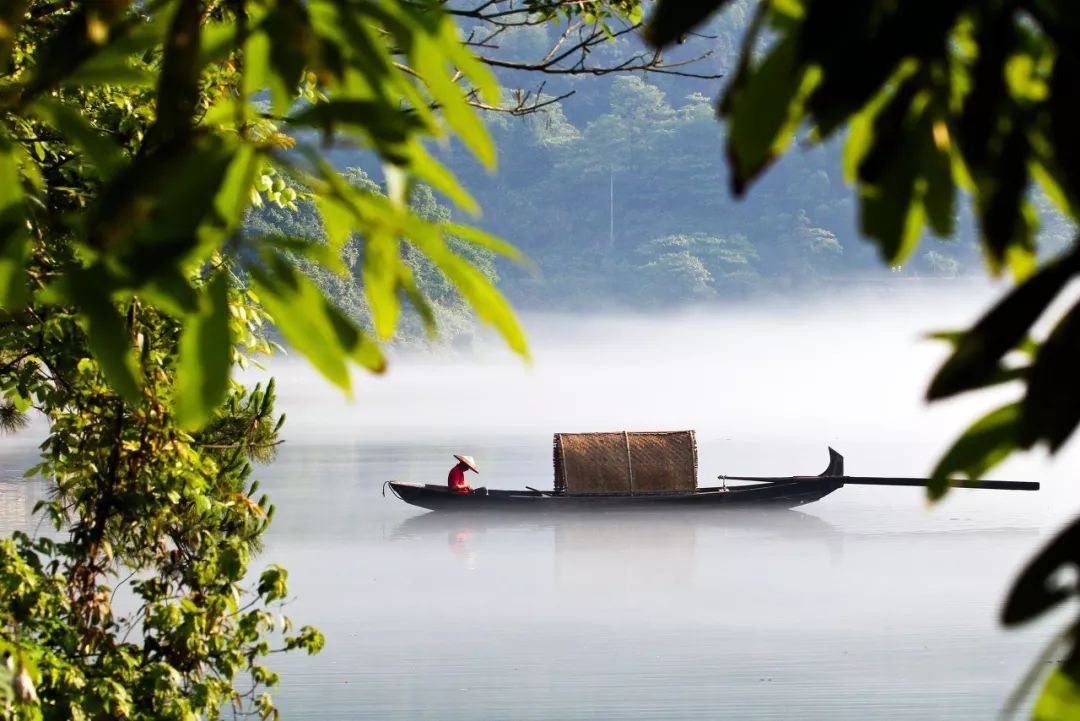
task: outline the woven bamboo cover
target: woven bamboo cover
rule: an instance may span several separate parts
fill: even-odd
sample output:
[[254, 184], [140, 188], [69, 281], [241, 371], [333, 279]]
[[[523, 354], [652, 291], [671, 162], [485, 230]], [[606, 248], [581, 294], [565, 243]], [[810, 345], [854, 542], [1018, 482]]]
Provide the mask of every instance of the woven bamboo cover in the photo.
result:
[[635, 432], [555, 434], [554, 442], [555, 488], [571, 494], [643, 494], [692, 492], [697, 486], [697, 461], [694, 431], [671, 432]]

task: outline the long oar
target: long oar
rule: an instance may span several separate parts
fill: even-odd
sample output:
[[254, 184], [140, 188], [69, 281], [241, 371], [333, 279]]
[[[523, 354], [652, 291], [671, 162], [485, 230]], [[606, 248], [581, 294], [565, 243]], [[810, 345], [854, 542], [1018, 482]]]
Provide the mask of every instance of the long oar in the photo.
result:
[[[826, 476], [758, 477], [724, 475], [723, 479], [765, 482], [808, 482], [837, 481], [845, 485], [915, 486], [924, 488], [930, 484], [930, 479], [914, 478], [896, 478], [849, 476]], [[1037, 482], [984, 480], [949, 480], [950, 487], [981, 489], [1037, 491], [1041, 485]]]

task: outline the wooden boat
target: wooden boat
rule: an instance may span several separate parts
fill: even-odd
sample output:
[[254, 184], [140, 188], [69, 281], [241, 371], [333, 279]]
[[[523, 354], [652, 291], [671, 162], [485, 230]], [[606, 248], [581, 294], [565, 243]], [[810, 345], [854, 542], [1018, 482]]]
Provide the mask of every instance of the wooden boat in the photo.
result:
[[[412, 505], [435, 511], [521, 511], [533, 513], [577, 511], [616, 511], [758, 507], [776, 509], [789, 509], [816, 501], [847, 485], [926, 486], [930, 479], [913, 478], [844, 476], [843, 456], [829, 447], [830, 461], [828, 468], [819, 475], [781, 477], [721, 476], [721, 486], [699, 487], [683, 492], [615, 493], [569, 493], [564, 490], [546, 491], [528, 487], [524, 490], [498, 490], [482, 488], [467, 494], [450, 492], [446, 484], [419, 484], [400, 481], [387, 481], [384, 486], [400, 499]], [[1038, 482], [987, 481], [952, 481], [953, 487], [1005, 490], [1039, 490]], [[728, 485], [726, 481], [740, 481], [741, 485]]]

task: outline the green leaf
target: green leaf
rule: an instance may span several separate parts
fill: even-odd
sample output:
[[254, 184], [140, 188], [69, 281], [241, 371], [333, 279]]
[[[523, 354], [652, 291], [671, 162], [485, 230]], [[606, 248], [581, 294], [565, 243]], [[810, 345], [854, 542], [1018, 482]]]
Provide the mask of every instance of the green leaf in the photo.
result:
[[1007, 626], [1014, 626], [1031, 620], [1076, 594], [1075, 587], [1062, 582], [1060, 571], [1064, 567], [1076, 564], [1076, 550], [1080, 544], [1080, 519], [1076, 519], [1055, 535], [1025, 567], [1012, 586], [1002, 611], [1002, 623]]
[[471, 210], [475, 210], [476, 204], [457, 184], [452, 175], [429, 156], [415, 135], [428, 130], [427, 125], [415, 112], [392, 107], [385, 101], [348, 99], [316, 103], [289, 117], [290, 124], [301, 127], [308, 126], [320, 129], [329, 138], [338, 127], [351, 133], [371, 146], [385, 162], [409, 168], [419, 175], [426, 175], [429, 182]]
[[[373, 4], [369, 3], [359, 6], [345, 6], [333, 0], [309, 0], [308, 10], [312, 26], [322, 45], [321, 51], [325, 70], [342, 83], [345, 95], [357, 97], [378, 97], [388, 102], [391, 96], [388, 87], [397, 75], [393, 69], [393, 61], [383, 32], [393, 32], [392, 24], [401, 24], [390, 14], [390, 23], [382, 21], [387, 13], [382, 10], [384, 4], [389, 11], [397, 8], [399, 3]], [[407, 32], [396, 37], [399, 43], [406, 43], [412, 35]], [[420, 114], [425, 114], [423, 106], [410, 102]], [[400, 84], [402, 88], [409, 86], [408, 82]]]
[[435, 265], [454, 285], [457, 290], [473, 308], [481, 320], [495, 327], [513, 351], [527, 358], [529, 354], [526, 337], [509, 303], [487, 277], [466, 260], [455, 254], [448, 245], [437, 228], [410, 214], [406, 221], [406, 234], [410, 242], [430, 258]]
[[1033, 721], [1073, 721], [1080, 710], [1080, 681], [1061, 670], [1055, 670], [1049, 677], [1035, 705], [1033, 716]]
[[212, 209], [204, 213], [204, 221], [199, 230], [200, 251], [195, 254], [204, 258], [220, 247], [223, 242], [231, 238], [241, 226], [245, 213], [251, 205], [251, 191], [259, 165], [259, 160], [256, 150], [248, 144], [238, 146], [220, 181], [217, 192], [212, 201]]
[[353, 230], [354, 216], [349, 207], [336, 198], [323, 194], [316, 194], [315, 199], [315, 204], [320, 214], [330, 250], [339, 253], [351, 237]]
[[960, 474], [972, 480], [979, 480], [991, 468], [999, 463], [1017, 448], [1017, 438], [1020, 409], [1018, 402], [999, 408], [978, 420], [961, 435], [939, 461], [932, 473], [927, 495], [933, 500], [939, 499], [947, 492], [950, 479]]
[[254, 267], [250, 269], [253, 284], [262, 303], [287, 342], [307, 358], [328, 380], [347, 391], [351, 388], [346, 359], [351, 358], [377, 372], [385, 369], [385, 361], [377, 347], [364, 336], [362, 332], [325, 298], [321, 290], [306, 276], [301, 273], [276, 253], [264, 257], [266, 268]]
[[1056, 164], [1060, 168], [1061, 184], [1072, 208], [1080, 208], [1080, 137], [1076, 131], [1080, 126], [1080, 58], [1075, 51], [1057, 53], [1050, 82], [1051, 102], [1047, 103], [1050, 116], [1049, 131], [1049, 141], [1053, 148]]
[[186, 430], [198, 430], [212, 418], [214, 410], [225, 400], [235, 340], [231, 332], [228, 295], [229, 287], [228, 273], [221, 271], [206, 286], [203, 312], [188, 317], [180, 340], [176, 374], [175, 410], [178, 423]]
[[1021, 129], [1017, 129], [1008, 136], [999, 157], [995, 158], [992, 171], [979, 180], [979, 189], [977, 206], [983, 242], [992, 272], [997, 272], [1004, 264], [1008, 253], [1014, 246], [1034, 252], [1034, 225], [1030, 217], [1023, 211], [1023, 201], [1029, 185], [1028, 161], [1031, 149], [1026, 133]]
[[197, 63], [200, 68], [210, 64], [223, 61], [236, 46], [238, 38], [236, 22], [230, 21], [222, 22], [209, 22], [202, 27], [202, 36], [200, 46], [200, 53]]
[[1046, 677], [1046, 668], [1054, 663], [1060, 656], [1064, 647], [1075, 635], [1075, 625], [1063, 632], [1055, 634], [1044, 646], [1040, 654], [1030, 662], [1028, 669], [1010, 694], [998, 715], [1000, 719], [1012, 719], [1017, 717], [1018, 710], [1028, 697], [1038, 681]]
[[[125, 13], [126, 2], [85, 4], [75, 7], [72, 12], [62, 19], [62, 23], [35, 52], [35, 69], [27, 87], [26, 97], [37, 97], [60, 83], [69, 86], [109, 83], [118, 84], [151, 85], [154, 76], [146, 70], [134, 68], [130, 63], [131, 55], [158, 43], [165, 26], [163, 20], [168, 13], [156, 13], [148, 24], [136, 15]], [[88, 30], [91, 23], [104, 23], [109, 41], [105, 44], [99, 44]]]
[[457, 133], [458, 137], [488, 169], [494, 168], [496, 160], [495, 148], [486, 128], [473, 108], [467, 103], [462, 88], [455, 83], [448, 72], [444, 51], [449, 44], [457, 44], [456, 39], [452, 41], [444, 39], [438, 40], [418, 33], [414, 38], [409, 56], [416, 70], [440, 107], [448, 125]]
[[346, 227], [344, 216], [336, 206], [348, 211], [353, 217], [349, 224], [362, 232], [364, 236], [362, 274], [365, 294], [371, 307], [372, 319], [376, 334], [381, 339], [388, 339], [394, 334], [400, 315], [400, 302], [398, 298], [399, 280], [403, 265], [400, 259], [400, 242], [397, 235], [408, 211], [396, 207], [383, 197], [349, 186], [340, 175], [321, 158], [312, 153], [308, 153], [329, 188], [325, 195], [334, 199], [332, 203], [328, 200], [319, 207], [330, 210], [334, 235], [340, 237]]
[[296, 0], [278, 0], [264, 19], [261, 26], [269, 41], [269, 80], [274, 114], [282, 115], [287, 113], [299, 91], [299, 85], [305, 69], [308, 53], [313, 41], [313, 33], [307, 13], [303, 5]]
[[157, 85], [156, 120], [149, 133], [160, 143], [171, 143], [188, 137], [194, 124], [194, 116], [199, 100], [199, 78], [201, 70], [199, 62], [202, 35], [201, 30], [202, 10], [201, 3], [186, 1], [177, 3], [164, 44], [162, 63]]
[[439, 226], [445, 234], [450, 235], [482, 248], [489, 250], [501, 256], [522, 264], [527, 264], [528, 260], [517, 248], [503, 240], [474, 227], [451, 222], [443, 222]]
[[256, 243], [260, 245], [268, 245], [310, 260], [323, 266], [335, 273], [344, 276], [348, 274], [348, 268], [339, 253], [335, 253], [328, 245], [311, 239], [280, 236], [261, 236]]
[[304, 126], [330, 131], [337, 125], [344, 125], [362, 132], [376, 147], [405, 143], [413, 133], [420, 132], [424, 127], [415, 114], [376, 100], [350, 99], [335, 99], [327, 101], [315, 103], [289, 116], [288, 121], [291, 125]]
[[221, 549], [217, 557], [217, 566], [226, 577], [231, 580], [239, 580], [243, 574], [246, 564], [245, 560], [241, 555], [238, 549], [226, 547]]
[[108, 137], [101, 134], [87, 122], [82, 113], [69, 106], [53, 100], [44, 98], [36, 101], [31, 108], [34, 115], [54, 128], [64, 137], [80, 148], [97, 172], [98, 178], [109, 179], [123, 163], [123, 157], [119, 146]]
[[727, 154], [731, 167], [731, 187], [733, 195], [742, 196], [750, 182], [780, 155], [792, 140], [803, 116], [803, 101], [819, 77], [815, 72], [802, 70], [798, 65], [798, 36], [792, 34], [781, 39], [758, 66], [735, 78], [721, 103], [721, 114], [728, 120]]
[[1075, 250], [1049, 263], [1015, 288], [993, 308], [961, 339], [953, 353], [937, 372], [927, 392], [927, 400], [940, 399], [982, 386], [986, 379], [998, 371], [1000, 362], [1004, 355], [1026, 338], [1031, 327], [1066, 284], [1080, 269], [1080, 252]]
[[860, 0], [834, 0], [826, 3], [803, 3], [806, 13], [800, 28], [800, 65], [820, 68], [822, 80], [806, 103], [819, 138], [826, 138], [867, 105], [905, 62], [929, 66], [940, 63], [951, 40], [949, 35], [955, 26], [961, 3], [943, 2], [920, 5], [909, 3], [864, 2]]
[[465, 211], [475, 215], [480, 213], [480, 208], [476, 201], [460, 184], [451, 172], [427, 151], [419, 140], [414, 138], [408, 145], [408, 170], [420, 180], [426, 183], [452, 200]]
[[913, 75], [907, 74], [900, 83], [898, 88], [887, 98], [873, 118], [869, 143], [857, 166], [857, 177], [860, 182], [871, 184], [879, 183], [891, 167], [896, 166], [901, 159], [910, 153], [909, 138], [914, 125], [915, 115], [912, 110], [912, 104], [919, 89], [919, 78]]
[[963, 152], [965, 162], [974, 176], [979, 177], [993, 173], [987, 163], [997, 143], [991, 140], [1001, 127], [1009, 127], [1001, 116], [1002, 102], [1008, 96], [1005, 66], [1016, 45], [1017, 40], [1011, 17], [1002, 6], [989, 6], [980, 18], [974, 33], [978, 49], [975, 64], [970, 73], [971, 90], [964, 98], [958, 125], [958, 142]]
[[[477, 59], [476, 55], [461, 42], [458, 26], [448, 14], [442, 14], [437, 25], [437, 37], [441, 48], [448, 58], [473, 84], [481, 98], [490, 104], [497, 105], [501, 100], [501, 93], [497, 79], [491, 68]], [[435, 15], [426, 8], [423, 12], [428, 18]]]
[[11, 0], [0, 7], [0, 68], [7, 68], [12, 47], [29, 5], [29, 0]]
[[139, 294], [159, 306], [168, 313], [177, 318], [198, 313], [200, 309], [200, 297], [180, 268], [174, 266], [156, 274], [144, 285], [138, 289]]
[[947, 145], [943, 148], [936, 140], [942, 136], [947, 144], [948, 136], [944, 120], [936, 120], [927, 115], [927, 123], [922, 127], [923, 149], [922, 166], [925, 189], [922, 196], [928, 222], [935, 233], [942, 237], [951, 237], [955, 230], [955, 212], [956, 187], [952, 170], [952, 160]]
[[[1005, 366], [999, 363], [991, 373], [981, 378], [978, 385], [970, 390], [983, 389], [1017, 381], [1026, 381], [1030, 370], [1030, 366]], [[955, 349], [964, 337], [964, 332], [943, 332], [927, 335], [928, 338], [946, 341]], [[1033, 356], [1034, 352], [1031, 347], [1033, 343], [1029, 341], [1020, 345], [1015, 350]]]
[[686, 34], [694, 30], [714, 13], [720, 11], [729, 0], [707, 0], [695, 2], [686, 2], [686, 0], [661, 0], [655, 6], [644, 32], [646, 41], [655, 47], [662, 48], [676, 41], [682, 42]]
[[147, 68], [133, 64], [129, 57], [110, 54], [100, 56], [85, 64], [63, 79], [62, 86], [71, 88], [110, 85], [137, 87], [152, 87], [155, 82], [155, 75]]
[[[909, 79], [914, 69], [913, 65], [905, 64], [898, 69], [872, 100], [850, 118], [848, 137], [845, 142], [842, 158], [844, 177], [848, 182], [853, 183], [860, 177], [860, 173], [872, 173], [873, 162], [867, 169], [867, 156], [875, 144], [882, 150], [888, 150], [888, 144], [880, 142], [880, 135], [884, 129], [887, 133], [893, 125], [897, 127], [904, 119], [911, 101], [911, 95], [907, 88], [911, 85]], [[893, 115], [894, 123], [885, 123], [882, 114]], [[904, 105], [897, 101], [897, 97], [904, 94]], [[887, 114], [885, 108], [891, 108]]]
[[31, 248], [30, 239], [26, 229], [21, 177], [15, 154], [15, 146], [5, 137], [0, 134], [0, 309], [13, 309], [23, 307], [30, 298], [26, 275], [26, 267], [30, 259]]
[[334, 341], [333, 335], [321, 314], [322, 294], [310, 281], [286, 264], [276, 261], [271, 263], [271, 271], [255, 268], [250, 269], [253, 285], [261, 302], [286, 341], [302, 354], [331, 382], [347, 391], [350, 387], [350, 381], [343, 353]]
[[401, 267], [399, 239], [383, 229], [373, 228], [365, 234], [363, 248], [362, 278], [365, 292], [371, 308], [372, 319], [376, 334], [381, 340], [389, 339], [395, 331], [400, 315], [400, 302], [397, 295]]
[[258, 594], [262, 596], [264, 601], [268, 603], [277, 600], [285, 598], [287, 594], [287, 580], [288, 574], [286, 570], [280, 566], [273, 564], [260, 575], [260, 580], [258, 586]]
[[892, 266], [901, 263], [917, 245], [923, 227], [924, 209], [923, 202], [928, 184], [923, 175], [924, 145], [933, 142], [930, 136], [930, 122], [925, 111], [920, 115], [913, 106], [920, 89], [922, 75], [899, 72], [903, 78], [895, 92], [884, 101], [872, 121], [869, 138], [861, 141], [866, 147], [857, 164], [856, 174], [859, 181], [860, 211], [860, 228], [869, 237], [876, 240], [884, 260]]
[[382, 373], [386, 370], [387, 364], [384, 356], [378, 344], [359, 329], [355, 323], [350, 319], [338, 308], [328, 301], [324, 301], [323, 307], [337, 340], [349, 358], [374, 373]]
[[[271, 42], [266, 33], [258, 30], [250, 33], [244, 43], [243, 50], [244, 65], [242, 69], [243, 75], [241, 83], [241, 87], [244, 97], [251, 98], [266, 88], [271, 74], [270, 69]], [[257, 8], [252, 14], [251, 22], [255, 23], [259, 12]]]
[[923, 225], [923, 207], [917, 192], [918, 163], [909, 153], [903, 153], [894, 157], [876, 184], [863, 184], [859, 186], [860, 206], [860, 229], [867, 236], [876, 240], [884, 260], [891, 265], [901, 263], [917, 245]]
[[[93, 248], [115, 252], [120, 262], [130, 270], [134, 279], [143, 281], [182, 260], [200, 244], [198, 229], [205, 224], [225, 231], [237, 221], [236, 211], [248, 203], [248, 188], [243, 186], [243, 178], [248, 172], [248, 160], [235, 143], [220, 137], [208, 137], [181, 151], [156, 154], [140, 158], [120, 172], [102, 192], [97, 207], [91, 212], [89, 242]], [[203, 242], [214, 239], [204, 233]], [[239, 158], [239, 165], [232, 164]]]
[[433, 308], [430, 302], [417, 285], [414, 275], [408, 266], [403, 266], [400, 278], [401, 285], [413, 307], [419, 314], [429, 338], [435, 338], [437, 334], [437, 319]]
[[109, 285], [102, 279], [108, 276], [101, 267], [75, 271], [68, 275], [64, 290], [70, 301], [77, 305], [86, 323], [88, 344], [110, 385], [129, 403], [138, 403], [140, 399], [141, 370], [138, 366], [133, 342], [125, 321], [115, 307], [109, 295]]
[[1052, 453], [1058, 451], [1072, 434], [1080, 420], [1080, 375], [1075, 371], [1080, 365], [1080, 304], [1076, 304], [1061, 320], [1038, 352], [1029, 375], [1026, 394], [1023, 400], [1019, 439], [1022, 446], [1029, 447], [1041, 440], [1046, 440]]

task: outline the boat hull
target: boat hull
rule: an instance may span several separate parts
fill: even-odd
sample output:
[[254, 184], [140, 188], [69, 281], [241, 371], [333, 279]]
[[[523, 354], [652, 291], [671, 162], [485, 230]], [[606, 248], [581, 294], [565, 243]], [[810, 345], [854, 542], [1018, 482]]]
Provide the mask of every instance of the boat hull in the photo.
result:
[[793, 508], [816, 501], [843, 486], [840, 479], [817, 479], [716, 488], [699, 488], [695, 493], [652, 495], [563, 495], [526, 491], [484, 490], [468, 494], [451, 493], [445, 486], [424, 485], [395, 481], [386, 482], [393, 493], [406, 503], [433, 511], [514, 511], [538, 513], [625, 511], [697, 508], [744, 508], [750, 506], [780, 509]]

